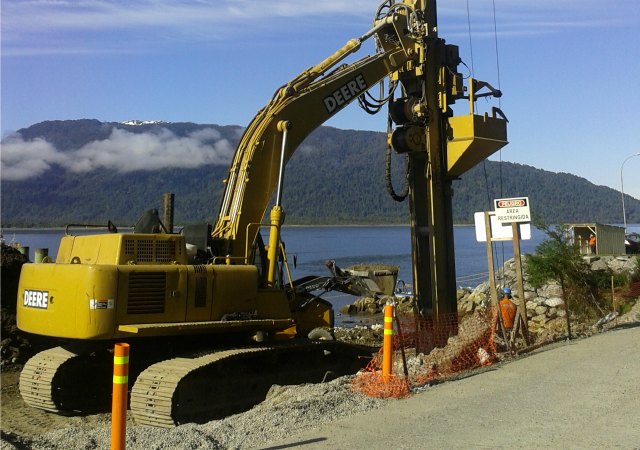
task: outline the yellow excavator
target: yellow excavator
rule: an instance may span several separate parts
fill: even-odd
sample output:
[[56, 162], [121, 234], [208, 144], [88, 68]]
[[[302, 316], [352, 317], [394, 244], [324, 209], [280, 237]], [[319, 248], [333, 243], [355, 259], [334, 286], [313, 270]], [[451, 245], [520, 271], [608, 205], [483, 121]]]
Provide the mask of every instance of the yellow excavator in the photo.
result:
[[[314, 342], [306, 338], [312, 330], [333, 328], [332, 305], [309, 292], [308, 282], [285, 280], [288, 267], [280, 233], [283, 221], [282, 190], [286, 165], [298, 146], [312, 131], [356, 99], [369, 111], [389, 103], [389, 147], [406, 156], [412, 243], [413, 283], [417, 310], [437, 323], [438, 317], [456, 311], [455, 269], [453, 251], [452, 181], [506, 144], [506, 119], [498, 108], [483, 114], [475, 114], [475, 98], [502, 95], [486, 83], [470, 79], [466, 88], [457, 67], [461, 62], [457, 47], [439, 39], [435, 0], [387, 0], [378, 7], [371, 29], [281, 87], [246, 128], [231, 164], [216, 224], [208, 228], [187, 229], [183, 234], [160, 232], [149, 226], [133, 233], [118, 233], [110, 223], [110, 233], [62, 237], [56, 260], [22, 266], [17, 305], [18, 328], [28, 333], [59, 339], [60, 346], [36, 354], [26, 363], [20, 377], [20, 391], [27, 405], [54, 412], [71, 413], [99, 407], [107, 399], [111, 380], [109, 348], [118, 340], [132, 343], [131, 411], [138, 423], [164, 427], [191, 421], [203, 421], [235, 411], [262, 399], [271, 384], [319, 380], [327, 371], [358, 370], [356, 357], [335, 341]], [[345, 59], [359, 51], [367, 39], [375, 40], [376, 52], [348, 64]], [[469, 100], [470, 114], [455, 117], [450, 106], [458, 99]], [[378, 100], [368, 92], [376, 83], [388, 88]], [[268, 222], [262, 219], [275, 196]], [[264, 245], [261, 230], [269, 238]]]

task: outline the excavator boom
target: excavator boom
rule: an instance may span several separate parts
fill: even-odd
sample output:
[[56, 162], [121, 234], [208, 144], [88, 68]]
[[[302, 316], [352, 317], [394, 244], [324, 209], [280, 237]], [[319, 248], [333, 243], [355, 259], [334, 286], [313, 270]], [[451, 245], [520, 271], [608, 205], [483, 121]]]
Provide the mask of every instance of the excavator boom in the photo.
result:
[[[246, 232], [250, 226], [261, 222], [278, 181], [279, 167], [283, 156], [285, 165], [299, 145], [311, 132], [388, 75], [401, 69], [410, 58], [407, 49], [403, 48], [399, 34], [408, 33], [407, 16], [402, 14], [393, 14], [380, 21], [360, 39], [351, 39], [346, 45], [319, 64], [303, 72], [278, 90], [271, 101], [256, 116], [247, 128], [238, 145], [227, 179], [219, 216], [212, 234], [214, 241], [220, 243], [220, 255], [241, 258], [247, 254], [247, 246], [252, 244], [255, 237], [256, 227], [251, 234]], [[335, 68], [344, 58], [358, 50], [365, 39], [374, 36], [397, 43], [371, 56], [367, 56], [353, 63]], [[278, 123], [289, 122], [287, 149], [281, 154], [282, 134], [278, 129]]]

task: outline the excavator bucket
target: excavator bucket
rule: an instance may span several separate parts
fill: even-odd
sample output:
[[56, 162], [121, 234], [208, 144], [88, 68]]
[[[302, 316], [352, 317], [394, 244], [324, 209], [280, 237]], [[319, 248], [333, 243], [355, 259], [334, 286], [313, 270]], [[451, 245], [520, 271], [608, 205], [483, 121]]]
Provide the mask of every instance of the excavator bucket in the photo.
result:
[[494, 107], [493, 116], [472, 114], [453, 117], [449, 118], [450, 135], [447, 147], [447, 174], [452, 177], [460, 176], [507, 144], [506, 118], [498, 117], [499, 110]]

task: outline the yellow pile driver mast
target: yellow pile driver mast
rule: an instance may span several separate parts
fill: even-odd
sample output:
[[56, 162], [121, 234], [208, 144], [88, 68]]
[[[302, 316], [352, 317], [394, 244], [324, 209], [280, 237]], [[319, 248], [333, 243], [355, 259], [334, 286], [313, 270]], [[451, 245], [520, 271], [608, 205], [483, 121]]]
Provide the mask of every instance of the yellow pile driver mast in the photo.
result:
[[[452, 181], [506, 144], [506, 119], [496, 107], [491, 116], [474, 114], [474, 100], [478, 97], [492, 95], [498, 97], [502, 94], [487, 84], [470, 79], [468, 92], [463, 85], [463, 78], [457, 69], [460, 60], [457, 46], [445, 43], [438, 35], [436, 0], [419, 0], [413, 2], [407, 1], [423, 19], [424, 37], [414, 50], [421, 55], [419, 64], [408, 63], [403, 71], [397, 73], [403, 92], [402, 97], [390, 103], [391, 116], [397, 127], [390, 138], [396, 152], [408, 154], [409, 165], [409, 192], [414, 293], [421, 313], [436, 320], [446, 314], [453, 318], [457, 310], [452, 205]], [[470, 102], [470, 115], [454, 117], [450, 106], [457, 100], [465, 98]], [[487, 88], [487, 93], [477, 93], [481, 88]]]

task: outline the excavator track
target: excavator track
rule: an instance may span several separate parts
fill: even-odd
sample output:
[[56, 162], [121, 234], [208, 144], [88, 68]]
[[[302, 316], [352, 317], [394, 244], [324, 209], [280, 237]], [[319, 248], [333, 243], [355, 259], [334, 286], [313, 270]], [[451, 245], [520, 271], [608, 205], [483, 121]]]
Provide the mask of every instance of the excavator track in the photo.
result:
[[39, 353], [27, 361], [20, 375], [19, 389], [22, 397], [26, 404], [30, 406], [52, 412], [60, 412], [61, 406], [55, 398], [55, 392], [53, 380], [59, 368], [66, 362], [77, 355], [60, 347], [56, 347]]
[[141, 373], [132, 389], [130, 407], [136, 423], [159, 427], [170, 427], [189, 422], [202, 423], [246, 410], [264, 400], [272, 384], [296, 384], [323, 381], [328, 373], [337, 376], [353, 373], [366, 364], [366, 360], [359, 359], [363, 354], [362, 350], [354, 351], [353, 347], [343, 346], [336, 342], [318, 343], [305, 342], [300, 344], [245, 348], [221, 351], [193, 358], [176, 358], [151, 365]]
[[19, 389], [22, 397], [27, 405], [40, 409], [61, 414], [73, 414], [93, 412], [103, 409], [109, 404], [109, 366], [110, 362], [108, 353], [79, 354], [59, 346], [38, 353], [27, 361], [20, 375]]
[[[159, 360], [169, 352], [166, 347], [162, 353], [154, 346], [145, 345], [135, 346], [130, 365], [129, 377], [131, 389], [130, 408], [137, 423], [158, 427], [171, 427], [189, 422], [203, 423], [249, 409], [264, 399], [272, 385], [298, 384], [320, 382], [325, 379], [354, 373], [366, 365], [373, 351], [370, 347], [359, 347], [334, 341], [316, 341], [301, 340], [270, 345], [192, 352], [188, 356], [176, 351], [180, 357]], [[110, 410], [113, 366], [113, 354], [106, 348], [77, 350], [73, 348], [56, 347], [39, 353], [27, 361], [20, 376], [20, 391], [26, 405], [58, 414], [73, 415], [106, 412]]]
[[[190, 375], [194, 376], [198, 371], [216, 364], [220, 364], [224, 361], [233, 359], [238, 361], [261, 352], [268, 352], [269, 348], [258, 348], [240, 349], [223, 351], [191, 359], [187, 358], [176, 358], [154, 364], [141, 373], [131, 391], [130, 407], [136, 423], [159, 427], [171, 427], [187, 421], [185, 415], [197, 417], [203, 414], [201, 410], [206, 402], [197, 401], [197, 397], [206, 393], [198, 392], [197, 386], [189, 386], [187, 393], [184, 384]], [[216, 390], [216, 396], [222, 396], [227, 394], [216, 387], [217, 381], [212, 379], [208, 390]], [[230, 378], [236, 376], [241, 379], [242, 374], [227, 374]], [[217, 401], [218, 406], [222, 402]]]

